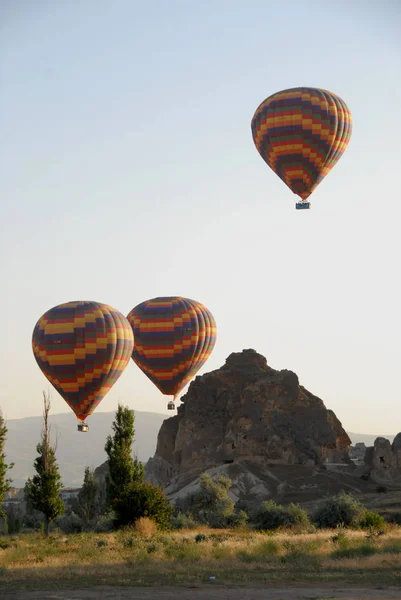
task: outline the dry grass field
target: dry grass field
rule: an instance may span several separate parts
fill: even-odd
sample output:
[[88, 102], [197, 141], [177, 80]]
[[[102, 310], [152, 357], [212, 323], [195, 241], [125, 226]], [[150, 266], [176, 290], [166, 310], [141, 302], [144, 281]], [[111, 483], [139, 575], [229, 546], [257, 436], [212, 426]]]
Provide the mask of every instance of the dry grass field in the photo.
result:
[[[382, 535], [372, 535], [365, 531], [335, 530], [324, 530], [309, 534], [289, 532], [271, 534], [240, 530], [215, 530], [204, 528], [174, 532], [158, 532], [146, 524], [139, 530], [126, 530], [108, 534], [83, 533], [71, 535], [53, 534], [47, 539], [39, 534], [27, 534], [0, 537], [0, 598], [12, 592], [18, 593], [37, 592], [40, 598], [61, 596], [45, 596], [44, 591], [88, 589], [98, 586], [209, 586], [208, 597], [212, 598], [211, 590], [221, 586], [238, 586], [248, 589], [260, 586], [276, 587], [285, 585], [320, 586], [352, 585], [387, 589], [391, 586], [401, 587], [401, 527], [392, 527]], [[401, 588], [394, 597], [401, 598]]]

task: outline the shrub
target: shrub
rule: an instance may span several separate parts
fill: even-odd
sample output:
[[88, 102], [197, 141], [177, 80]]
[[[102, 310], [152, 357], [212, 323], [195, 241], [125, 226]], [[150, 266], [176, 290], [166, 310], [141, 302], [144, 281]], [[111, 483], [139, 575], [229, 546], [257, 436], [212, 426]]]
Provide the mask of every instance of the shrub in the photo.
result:
[[73, 512], [69, 513], [71, 514], [66, 514], [61, 516], [57, 518], [55, 522], [57, 526], [62, 532], [67, 534], [72, 533], [79, 533], [83, 531], [84, 527], [84, 522], [78, 515]]
[[288, 563], [293, 567], [309, 569], [318, 569], [321, 565], [321, 559], [315, 555], [316, 550], [321, 546], [322, 542], [319, 540], [312, 540], [305, 542], [292, 542], [288, 540], [283, 543], [284, 551], [284, 556], [281, 557], [281, 562]]
[[263, 530], [273, 530], [282, 527], [305, 526], [303, 527], [311, 526], [307, 512], [298, 505], [292, 504], [285, 506], [278, 505], [272, 500], [264, 502], [256, 515], [256, 527]]
[[180, 511], [176, 516], [172, 517], [171, 521], [171, 525], [173, 529], [195, 529], [198, 525], [192, 516], [193, 515], [186, 515]]
[[150, 483], [145, 482], [140, 484], [134, 483], [127, 487], [121, 495], [115, 502], [116, 524], [119, 527], [132, 524], [142, 517], [148, 517], [164, 528], [169, 527], [169, 520], [172, 512], [172, 508], [167, 499], [161, 487], [157, 487]]
[[118, 538], [123, 547], [126, 549], [138, 548], [141, 544], [141, 540], [137, 536], [133, 534], [132, 528], [128, 527], [124, 527], [119, 531]]
[[4, 518], [3, 525], [4, 533], [13, 534], [18, 533], [21, 531], [23, 524], [23, 515], [21, 511], [17, 507], [17, 510], [14, 506], [10, 506], [4, 511], [3, 520]]
[[166, 546], [165, 553], [168, 558], [172, 558], [178, 561], [187, 561], [192, 562], [199, 561], [203, 557], [204, 553], [204, 548], [198, 544], [188, 543], [189, 541], [182, 540], [181, 542], [167, 547]]
[[135, 532], [139, 534], [142, 537], [149, 537], [153, 535], [157, 530], [157, 524], [153, 520], [148, 517], [141, 517], [135, 522], [134, 526]]
[[354, 499], [351, 495], [344, 493], [340, 493], [340, 494], [332, 498], [326, 500], [318, 510], [315, 515], [315, 521], [319, 528], [335, 528], [340, 526], [345, 527], [357, 526], [365, 510], [362, 504]]
[[255, 550], [256, 553], [261, 556], [275, 556], [279, 554], [280, 550], [280, 544], [276, 540], [272, 539], [266, 539], [257, 546]]
[[157, 542], [163, 546], [166, 547], [172, 545], [170, 544], [174, 544], [174, 540], [173, 536], [169, 535], [158, 535], [157, 538]]
[[200, 485], [199, 489], [183, 498], [178, 500], [176, 504], [177, 509], [183, 512], [192, 514], [198, 523], [204, 523], [216, 528], [223, 528], [227, 526], [230, 518], [234, 515], [234, 501], [228, 495], [228, 491], [232, 485], [231, 480], [224, 476], [219, 476], [214, 480], [204, 472], [200, 477]]
[[226, 525], [229, 527], [245, 527], [245, 526], [249, 520], [249, 518], [247, 514], [244, 510], [239, 510], [228, 516], [226, 520]]
[[116, 515], [112, 512], [108, 512], [99, 518], [95, 527], [95, 531], [98, 533], [105, 533], [113, 531], [114, 527], [114, 523], [116, 519]]
[[359, 526], [363, 529], [367, 529], [382, 530], [385, 525], [385, 521], [384, 517], [377, 513], [366, 510], [363, 514], [359, 522]]
[[344, 531], [340, 530], [337, 534], [331, 537], [331, 541], [338, 546], [343, 549], [349, 547], [350, 543], [349, 539]]

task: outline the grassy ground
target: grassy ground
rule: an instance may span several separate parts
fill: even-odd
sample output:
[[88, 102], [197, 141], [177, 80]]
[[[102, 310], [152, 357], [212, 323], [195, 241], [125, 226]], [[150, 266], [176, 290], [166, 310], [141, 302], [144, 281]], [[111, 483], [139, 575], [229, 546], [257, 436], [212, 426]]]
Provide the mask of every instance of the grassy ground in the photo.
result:
[[108, 585], [131, 586], [191, 584], [206, 582], [213, 576], [220, 583], [240, 585], [280, 584], [297, 582], [344, 583], [359, 585], [401, 585], [401, 528], [397, 527], [380, 536], [373, 536], [361, 531], [321, 531], [309, 534], [279, 533], [273, 535], [244, 531], [198, 529], [175, 532], [138, 533], [131, 531], [123, 531], [110, 534], [77, 534], [73, 535], [53, 534], [47, 539], [38, 534], [0, 537], [0, 590], [46, 589]]

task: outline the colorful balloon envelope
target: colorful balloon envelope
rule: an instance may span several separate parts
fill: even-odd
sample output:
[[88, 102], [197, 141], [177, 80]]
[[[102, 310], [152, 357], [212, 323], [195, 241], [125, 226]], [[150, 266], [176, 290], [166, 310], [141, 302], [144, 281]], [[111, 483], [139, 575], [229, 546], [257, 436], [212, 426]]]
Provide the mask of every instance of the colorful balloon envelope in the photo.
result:
[[339, 97], [331, 92], [319, 88], [299, 87], [281, 91], [270, 96], [260, 104], [253, 117], [251, 125], [253, 139], [257, 149], [263, 159], [291, 190], [295, 194], [305, 201], [334, 166], [345, 151], [350, 140], [352, 129], [352, 116], [345, 102]]
[[[39, 319], [33, 331], [32, 344], [34, 356], [41, 370], [75, 413], [79, 421], [83, 422], [92, 413], [120, 376], [130, 360], [134, 344], [132, 329], [125, 316], [110, 306], [96, 302], [86, 301], [76, 301], [59, 305], [49, 310]], [[82, 423], [77, 427], [81, 431], [87, 431], [87, 425]]]
[[[176, 397], [184, 387], [204, 364], [210, 355], [214, 347], [216, 339], [216, 324], [210, 311], [199, 302], [182, 297], [158, 297], [141, 303], [131, 310], [127, 317], [132, 327], [135, 339], [135, 345], [132, 356], [134, 361], [163, 394]], [[174, 404], [171, 400], [168, 405], [169, 409], [174, 409]]]

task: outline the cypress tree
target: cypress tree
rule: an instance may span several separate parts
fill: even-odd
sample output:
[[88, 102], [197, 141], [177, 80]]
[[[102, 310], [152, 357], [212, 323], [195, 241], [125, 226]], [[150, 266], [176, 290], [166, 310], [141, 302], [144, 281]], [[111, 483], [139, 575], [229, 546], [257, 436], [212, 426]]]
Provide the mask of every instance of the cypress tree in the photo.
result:
[[28, 479], [25, 488], [25, 495], [33, 508], [43, 513], [45, 517], [45, 535], [48, 536], [49, 532], [50, 523], [63, 513], [65, 509], [64, 504], [59, 494], [62, 488], [61, 476], [60, 476], [56, 458], [56, 445], [51, 445], [50, 438], [50, 429], [48, 421], [48, 417], [50, 409], [50, 402], [49, 395], [43, 392], [44, 401], [43, 424], [41, 439], [37, 446], [38, 457], [34, 460], [34, 466], [36, 473], [33, 477]]

